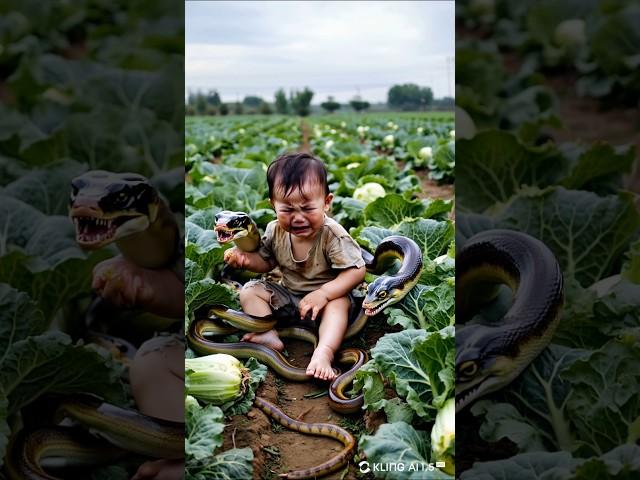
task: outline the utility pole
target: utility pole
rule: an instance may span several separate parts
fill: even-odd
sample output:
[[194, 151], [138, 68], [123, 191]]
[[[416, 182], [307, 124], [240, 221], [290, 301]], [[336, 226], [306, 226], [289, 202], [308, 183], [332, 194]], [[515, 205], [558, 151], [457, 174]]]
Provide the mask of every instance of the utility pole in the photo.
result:
[[452, 72], [454, 65], [453, 63], [454, 59], [451, 55], [446, 58], [447, 78], [448, 96], [452, 98], [452, 84], [451, 80]]

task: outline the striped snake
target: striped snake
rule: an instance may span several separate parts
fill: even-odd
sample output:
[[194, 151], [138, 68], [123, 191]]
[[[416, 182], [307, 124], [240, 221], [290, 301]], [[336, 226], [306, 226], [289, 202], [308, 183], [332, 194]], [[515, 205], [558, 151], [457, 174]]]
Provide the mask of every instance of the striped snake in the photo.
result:
[[[456, 412], [461, 411], [480, 397], [503, 388], [516, 378], [550, 342], [558, 323], [563, 300], [563, 277], [557, 261], [552, 252], [540, 241], [526, 234], [508, 230], [489, 230], [471, 237], [458, 254], [456, 261], [456, 310], [457, 320], [462, 326], [457, 328], [456, 339]], [[489, 325], [470, 321], [478, 306], [495, 298], [498, 293], [496, 285], [505, 284], [514, 292], [511, 306], [498, 324]]]

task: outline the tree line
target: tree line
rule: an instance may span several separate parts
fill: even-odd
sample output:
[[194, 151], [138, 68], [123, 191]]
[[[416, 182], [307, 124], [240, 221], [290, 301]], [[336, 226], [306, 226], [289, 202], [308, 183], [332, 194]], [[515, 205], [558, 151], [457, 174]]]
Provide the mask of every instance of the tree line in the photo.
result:
[[[293, 114], [305, 117], [311, 113], [311, 102], [315, 93], [310, 89], [306, 87], [302, 90], [292, 90], [288, 96], [282, 88], [275, 92], [273, 103], [269, 103], [258, 96], [247, 96], [240, 102], [224, 103], [216, 90], [211, 90], [207, 92], [190, 92], [186, 100], [185, 110], [187, 115], [221, 115], [250, 113], [255, 114]], [[410, 84], [395, 85], [390, 88], [387, 95], [387, 105], [389, 109], [408, 111], [418, 111], [430, 108], [453, 108], [454, 99], [450, 97], [435, 100], [431, 88]], [[357, 95], [346, 104], [355, 111], [360, 112], [368, 110], [372, 104]], [[334, 96], [329, 96], [326, 101], [321, 103], [320, 107], [330, 114], [341, 109], [343, 105], [335, 100]]]

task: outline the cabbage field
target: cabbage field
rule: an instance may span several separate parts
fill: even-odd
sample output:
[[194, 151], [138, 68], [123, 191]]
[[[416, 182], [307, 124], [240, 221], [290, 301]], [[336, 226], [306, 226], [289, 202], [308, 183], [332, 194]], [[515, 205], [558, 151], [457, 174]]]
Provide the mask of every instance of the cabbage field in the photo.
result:
[[[321, 464], [343, 448], [333, 439], [306, 436], [281, 428], [251, 405], [258, 381], [257, 394], [278, 405], [286, 414], [304, 421], [334, 423], [352, 432], [358, 441], [357, 455], [347, 468], [329, 478], [398, 478], [399, 471], [405, 471], [403, 478], [453, 478], [454, 444], [452, 400], [454, 393], [455, 298], [454, 229], [452, 206], [455, 154], [453, 115], [444, 113], [399, 114], [310, 117], [302, 121], [289, 117], [187, 118], [185, 158], [187, 173], [185, 189], [186, 217], [185, 327], [194, 319], [206, 317], [208, 304], [222, 304], [239, 309], [238, 293], [220, 281], [224, 250], [231, 245], [219, 245], [213, 231], [214, 215], [221, 210], [247, 211], [262, 231], [275, 216], [267, 197], [266, 168], [281, 153], [308, 150], [328, 165], [330, 189], [335, 194], [331, 215], [366, 249], [372, 252], [384, 237], [397, 234], [412, 238], [421, 248], [425, 266], [419, 282], [403, 300], [370, 319], [364, 331], [342, 345], [367, 349], [371, 359], [358, 373], [353, 390], [364, 390], [365, 402], [362, 413], [341, 416], [329, 409], [325, 383], [290, 383], [269, 371], [266, 377], [255, 361], [246, 362], [256, 383], [237, 401], [216, 407], [189, 400], [187, 416], [187, 478], [276, 478], [280, 473]], [[312, 348], [298, 341], [285, 341], [285, 354], [294, 366], [307, 366]], [[393, 464], [394, 471], [375, 469], [375, 464]], [[434, 462], [445, 462], [438, 469]], [[196, 356], [188, 349], [187, 357]]]

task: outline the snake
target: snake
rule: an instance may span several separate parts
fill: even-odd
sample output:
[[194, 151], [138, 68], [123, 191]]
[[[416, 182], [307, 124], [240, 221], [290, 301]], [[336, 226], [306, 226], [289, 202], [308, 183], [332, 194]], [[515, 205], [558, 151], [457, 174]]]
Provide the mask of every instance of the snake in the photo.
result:
[[[456, 314], [459, 325], [456, 335], [456, 412], [461, 411], [481, 397], [500, 390], [512, 382], [541, 352], [549, 343], [558, 325], [563, 301], [563, 277], [558, 262], [549, 248], [536, 238], [524, 233], [508, 230], [495, 229], [479, 233], [468, 239], [456, 258]], [[472, 321], [474, 314], [482, 303], [487, 303], [497, 296], [499, 284], [508, 286], [513, 294], [512, 303], [500, 321], [494, 324], [482, 323]]]
[[[183, 278], [184, 266], [180, 230], [170, 209], [146, 177], [133, 173], [115, 173], [102, 170], [91, 170], [72, 179], [69, 206], [69, 215], [75, 230], [75, 240], [84, 250], [96, 250], [114, 243], [124, 258], [138, 266], [150, 269], [169, 269], [179, 278]], [[78, 394], [61, 400], [57, 415], [72, 421], [83, 430], [60, 427], [22, 430], [17, 433], [9, 452], [11, 479], [56, 479], [44, 470], [45, 466], [63, 457], [73, 464], [97, 465], [105, 454], [109, 458], [114, 451], [131, 452], [154, 458], [182, 458], [184, 454], [184, 423], [168, 421], [144, 415], [136, 410], [122, 408], [84, 394]], [[136, 350], [128, 341], [90, 330], [87, 339], [115, 352], [114, 358], [121, 356], [124, 364], [130, 362]], [[87, 431], [104, 440], [99, 443], [95, 437], [86, 437]]]
[[343, 443], [345, 448], [336, 455], [328, 460], [316, 466], [300, 470], [294, 470], [278, 476], [289, 479], [307, 479], [321, 477], [334, 472], [344, 467], [349, 461], [355, 450], [356, 443], [353, 435], [346, 430], [336, 425], [325, 423], [309, 423], [296, 420], [287, 415], [280, 409], [268, 401], [261, 397], [256, 397], [254, 404], [268, 416], [274, 419], [283, 426], [287, 428], [304, 434], [322, 436], [336, 439]]
[[75, 177], [71, 182], [69, 214], [75, 228], [75, 238], [80, 247], [87, 250], [95, 250], [114, 243], [125, 258], [142, 267], [154, 269], [168, 267], [174, 270], [179, 275], [183, 275], [184, 263], [182, 259], [182, 253], [180, 231], [172, 212], [146, 177], [133, 173], [116, 173], [100, 170], [92, 170]]
[[129, 452], [155, 458], [182, 458], [184, 446], [184, 423], [165, 420], [147, 416], [135, 410], [119, 407], [103, 401], [96, 397], [84, 394], [61, 399], [55, 417], [68, 419], [83, 428], [60, 427], [36, 429], [31, 431], [21, 430], [12, 441], [7, 458], [7, 468], [10, 478], [18, 480], [58, 479], [46, 472], [45, 467], [94, 466], [116, 460]]

